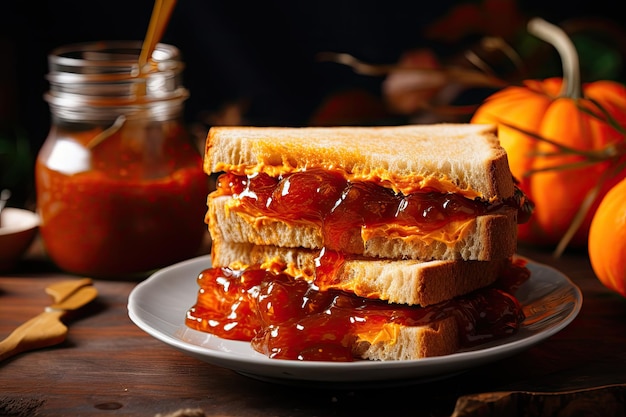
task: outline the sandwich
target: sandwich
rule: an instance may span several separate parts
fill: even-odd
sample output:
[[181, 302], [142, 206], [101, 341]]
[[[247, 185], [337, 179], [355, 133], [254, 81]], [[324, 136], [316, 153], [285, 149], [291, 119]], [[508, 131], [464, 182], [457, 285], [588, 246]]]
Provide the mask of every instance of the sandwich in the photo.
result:
[[213, 127], [207, 136], [204, 169], [208, 175], [218, 175], [216, 190], [208, 194], [206, 221], [212, 240], [211, 265], [198, 276], [199, 291], [196, 304], [189, 309], [185, 322], [189, 327], [229, 339], [250, 341], [255, 350], [277, 359], [318, 360], [411, 360], [454, 353], [460, 349], [516, 333], [524, 316], [513, 292], [529, 275], [522, 259], [516, 258], [517, 224], [526, 220], [533, 207], [514, 183], [506, 153], [500, 145], [492, 125], [440, 124], [383, 127]]

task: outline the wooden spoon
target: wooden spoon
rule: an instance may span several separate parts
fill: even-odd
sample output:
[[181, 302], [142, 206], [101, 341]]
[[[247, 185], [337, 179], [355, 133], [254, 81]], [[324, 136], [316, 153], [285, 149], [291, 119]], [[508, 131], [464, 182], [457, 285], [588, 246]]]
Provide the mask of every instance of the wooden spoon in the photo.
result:
[[80, 308], [95, 299], [98, 293], [96, 289], [90, 285], [90, 279], [75, 281], [67, 281], [52, 285], [45, 290], [52, 295], [55, 302], [41, 313], [23, 324], [13, 331], [7, 338], [0, 342], [0, 361], [22, 352], [55, 345], [64, 341], [69, 329], [62, 323], [61, 318], [66, 312]]
[[52, 297], [55, 303], [60, 303], [76, 292], [79, 289], [85, 286], [93, 284], [91, 278], [84, 278], [79, 280], [73, 280], [63, 281], [53, 284], [49, 285], [45, 290], [46, 293]]

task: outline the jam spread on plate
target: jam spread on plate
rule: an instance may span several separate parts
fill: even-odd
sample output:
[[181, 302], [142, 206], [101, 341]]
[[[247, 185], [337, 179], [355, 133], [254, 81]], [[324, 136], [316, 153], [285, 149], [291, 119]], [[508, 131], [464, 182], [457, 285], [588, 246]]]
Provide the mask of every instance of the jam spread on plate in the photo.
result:
[[425, 307], [394, 304], [376, 299], [363, 298], [347, 292], [336, 290], [323, 291], [312, 281], [292, 277], [278, 268], [266, 270], [255, 264], [240, 271], [226, 268], [208, 268], [198, 275], [199, 291], [196, 304], [187, 311], [186, 324], [191, 328], [231, 340], [250, 341], [254, 349], [276, 359], [340, 361], [355, 361], [354, 350], [360, 335], [378, 333], [387, 322], [407, 326], [419, 326], [452, 316], [456, 319], [459, 327], [462, 347], [467, 347], [515, 334], [524, 318], [523, 311], [512, 293], [530, 275], [522, 260], [515, 260], [502, 274], [498, 282], [491, 286], [451, 300]]

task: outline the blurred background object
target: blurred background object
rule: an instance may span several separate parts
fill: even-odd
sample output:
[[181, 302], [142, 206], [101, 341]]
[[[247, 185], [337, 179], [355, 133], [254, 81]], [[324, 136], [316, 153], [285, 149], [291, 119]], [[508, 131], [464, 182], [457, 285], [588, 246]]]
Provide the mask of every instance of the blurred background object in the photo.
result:
[[18, 208], [8, 207], [0, 211], [1, 224], [0, 231], [0, 273], [6, 272], [12, 270], [19, 262], [33, 241], [37, 233], [39, 224], [39, 216], [32, 211]]
[[[480, 0], [423, 2], [356, 0], [307, 2], [284, 0], [257, 2], [179, 0], [163, 41], [179, 48], [186, 66], [184, 83], [191, 93], [185, 108], [185, 121], [200, 147], [210, 126], [219, 124], [272, 125], [393, 124], [419, 122], [467, 120], [475, 106], [502, 83], [514, 83], [524, 78], [560, 75], [559, 57], [546, 45], [526, 34], [525, 21], [536, 15], [568, 29], [579, 49], [584, 80], [605, 79], [626, 80], [624, 18], [616, 3], [609, 0], [560, 2], [500, 0]], [[0, 15], [0, 43], [5, 57], [0, 72], [0, 186], [13, 189], [12, 204], [33, 206], [32, 166], [35, 157], [49, 130], [49, 112], [42, 95], [46, 90], [47, 54], [55, 47], [71, 43], [106, 39], [139, 40], [145, 35], [153, 5], [151, 0], [120, 1], [41, 0], [35, 4], [18, 0], [7, 0]], [[327, 53], [347, 56], [376, 70], [372, 73], [363, 72]]]

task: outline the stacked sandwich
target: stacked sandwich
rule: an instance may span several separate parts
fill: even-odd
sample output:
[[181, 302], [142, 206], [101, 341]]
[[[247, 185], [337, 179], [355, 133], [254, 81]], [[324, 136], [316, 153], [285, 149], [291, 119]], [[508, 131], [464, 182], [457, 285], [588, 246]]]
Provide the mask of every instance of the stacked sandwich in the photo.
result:
[[515, 185], [504, 149], [499, 144], [493, 125], [442, 124], [385, 127], [332, 127], [327, 128], [213, 127], [208, 134], [204, 166], [206, 174], [220, 174], [216, 190], [209, 195], [206, 220], [212, 239], [212, 264], [197, 277], [200, 288], [196, 304], [188, 310], [187, 326], [225, 338], [251, 341], [253, 348], [273, 358], [309, 360], [403, 360], [445, 355], [474, 344], [515, 333], [524, 316], [512, 292], [529, 273], [515, 256], [517, 224], [528, 215], [530, 205]]

